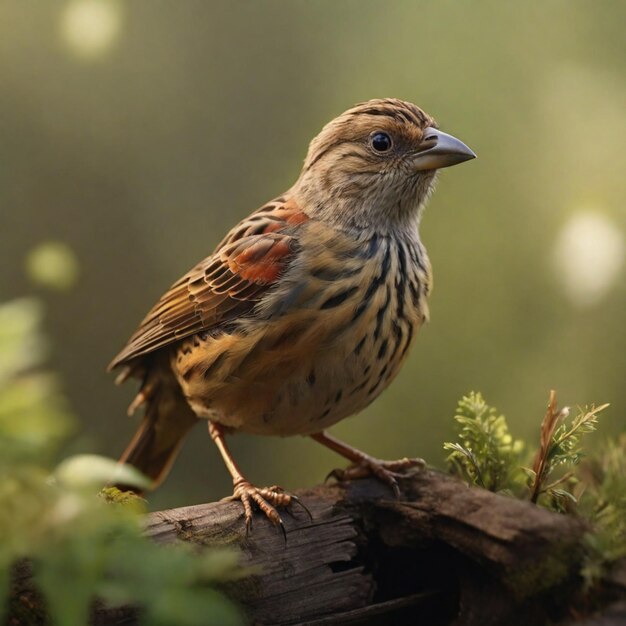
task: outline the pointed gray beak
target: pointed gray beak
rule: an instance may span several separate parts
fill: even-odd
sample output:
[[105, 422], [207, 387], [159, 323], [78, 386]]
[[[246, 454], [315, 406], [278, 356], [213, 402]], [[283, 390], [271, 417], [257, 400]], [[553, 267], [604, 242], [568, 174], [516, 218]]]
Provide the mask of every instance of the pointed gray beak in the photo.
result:
[[414, 163], [418, 171], [444, 168], [454, 165], [476, 158], [476, 154], [466, 145], [458, 139], [435, 128], [429, 127], [426, 128], [422, 142], [423, 149], [418, 152], [414, 159]]

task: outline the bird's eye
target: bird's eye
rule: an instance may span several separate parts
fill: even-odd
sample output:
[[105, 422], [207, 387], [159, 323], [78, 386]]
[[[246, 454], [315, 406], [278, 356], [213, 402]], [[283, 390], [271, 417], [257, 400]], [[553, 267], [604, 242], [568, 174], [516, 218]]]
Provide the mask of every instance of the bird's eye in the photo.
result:
[[377, 152], [383, 153], [388, 151], [391, 149], [392, 143], [391, 137], [387, 133], [381, 132], [376, 132], [371, 136], [370, 143], [373, 149]]

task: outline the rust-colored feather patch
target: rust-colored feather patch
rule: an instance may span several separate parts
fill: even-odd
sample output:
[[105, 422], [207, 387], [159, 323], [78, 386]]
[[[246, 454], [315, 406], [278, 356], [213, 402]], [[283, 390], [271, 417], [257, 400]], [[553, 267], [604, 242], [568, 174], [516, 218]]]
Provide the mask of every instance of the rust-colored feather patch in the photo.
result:
[[298, 229], [309, 219], [290, 199], [276, 204], [269, 209], [265, 207], [254, 213], [233, 228], [211, 256], [201, 262], [170, 288], [148, 314], [125, 347], [109, 366], [111, 369], [192, 335], [235, 320], [244, 315], [250, 314], [255, 305], [276, 282], [297, 252]]

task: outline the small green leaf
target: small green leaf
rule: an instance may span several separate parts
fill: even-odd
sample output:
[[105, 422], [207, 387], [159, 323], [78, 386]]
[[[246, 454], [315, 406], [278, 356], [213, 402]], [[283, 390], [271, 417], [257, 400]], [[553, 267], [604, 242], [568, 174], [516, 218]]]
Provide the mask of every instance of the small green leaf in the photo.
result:
[[577, 499], [573, 494], [566, 490], [562, 489], [550, 489], [549, 492], [550, 495], [559, 498], [568, 500], [575, 504], [579, 501]]
[[58, 483], [64, 486], [72, 488], [80, 488], [106, 485], [112, 483], [118, 483], [142, 489], [150, 488], [151, 481], [134, 467], [122, 464], [102, 456], [85, 454], [70, 457], [59, 464], [54, 472], [54, 476]]

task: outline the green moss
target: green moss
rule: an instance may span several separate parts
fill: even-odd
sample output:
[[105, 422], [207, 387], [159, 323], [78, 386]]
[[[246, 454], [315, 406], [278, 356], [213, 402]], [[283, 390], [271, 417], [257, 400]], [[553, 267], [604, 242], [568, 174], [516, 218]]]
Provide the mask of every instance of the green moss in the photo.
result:
[[122, 491], [113, 485], [102, 488], [98, 495], [106, 502], [113, 504], [118, 504], [126, 506], [134, 506], [139, 507], [143, 510], [147, 502], [147, 501], [133, 492], [129, 491]]
[[583, 557], [583, 550], [574, 548], [571, 543], [554, 543], [548, 546], [540, 559], [536, 559], [531, 562], [520, 562], [509, 575], [506, 582], [515, 595], [519, 599], [535, 596], [543, 592], [554, 588], [575, 576]]

